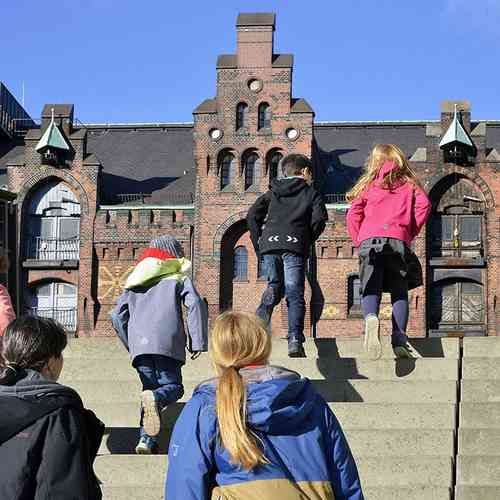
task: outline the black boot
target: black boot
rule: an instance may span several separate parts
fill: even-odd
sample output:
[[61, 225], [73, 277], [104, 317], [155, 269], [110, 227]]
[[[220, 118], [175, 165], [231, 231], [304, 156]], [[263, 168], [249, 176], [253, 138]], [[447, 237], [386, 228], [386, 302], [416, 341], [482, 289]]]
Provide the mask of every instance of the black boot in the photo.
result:
[[305, 358], [306, 356], [303, 346], [303, 342], [300, 340], [296, 338], [289, 338], [288, 341], [288, 356], [291, 358]]

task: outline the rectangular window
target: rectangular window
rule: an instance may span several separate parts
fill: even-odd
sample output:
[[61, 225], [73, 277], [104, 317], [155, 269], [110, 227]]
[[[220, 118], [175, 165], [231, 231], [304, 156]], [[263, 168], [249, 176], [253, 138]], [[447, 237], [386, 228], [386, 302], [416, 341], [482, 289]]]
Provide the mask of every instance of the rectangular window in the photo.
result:
[[462, 242], [470, 242], [475, 243], [480, 242], [481, 238], [481, 218], [478, 216], [461, 216], [460, 219], [460, 229], [459, 229]]

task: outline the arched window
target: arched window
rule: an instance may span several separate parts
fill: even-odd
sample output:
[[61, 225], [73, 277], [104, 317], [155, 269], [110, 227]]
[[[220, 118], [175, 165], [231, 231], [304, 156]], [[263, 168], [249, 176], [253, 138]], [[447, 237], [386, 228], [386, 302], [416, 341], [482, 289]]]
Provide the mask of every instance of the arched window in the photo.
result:
[[354, 316], [360, 316], [362, 312], [361, 309], [361, 297], [360, 278], [356, 275], [352, 275], [348, 277], [348, 314]]
[[237, 104], [236, 111], [236, 130], [239, 130], [244, 128], [248, 126], [248, 106], [246, 103], [242, 102]]
[[258, 108], [258, 128], [259, 130], [263, 129], [267, 129], [271, 127], [271, 109], [269, 103], [261, 103]]
[[79, 201], [69, 186], [61, 181], [52, 181], [44, 184], [34, 192], [29, 201], [27, 213], [27, 222], [25, 226], [27, 247], [27, 259], [48, 261], [59, 260], [79, 260], [80, 232], [80, 217], [81, 209]]
[[283, 154], [277, 151], [275, 151], [268, 157], [268, 161], [267, 168], [269, 175], [269, 179], [270, 181], [276, 178], [282, 178], [282, 173], [280, 168], [280, 162], [283, 158]]
[[231, 152], [227, 152], [222, 155], [219, 166], [220, 175], [221, 183], [221, 189], [223, 189], [234, 181], [236, 165], [235, 167], [235, 157]]
[[51, 318], [57, 321], [67, 330], [71, 332], [76, 331], [77, 321], [77, 288], [72, 284], [61, 282], [50, 281], [44, 282], [31, 290], [30, 304], [27, 304], [28, 312], [43, 317]]
[[248, 252], [245, 246], [237, 246], [234, 251], [233, 272], [233, 280], [238, 281], [246, 281], [248, 278]]
[[431, 196], [436, 202], [428, 226], [430, 253], [432, 258], [481, 258], [484, 254], [484, 197], [475, 184], [463, 177], [453, 174], [442, 180], [433, 190]]
[[257, 183], [257, 176], [258, 162], [259, 158], [256, 153], [251, 153], [246, 156], [244, 163], [245, 190], [249, 188], [253, 185]]

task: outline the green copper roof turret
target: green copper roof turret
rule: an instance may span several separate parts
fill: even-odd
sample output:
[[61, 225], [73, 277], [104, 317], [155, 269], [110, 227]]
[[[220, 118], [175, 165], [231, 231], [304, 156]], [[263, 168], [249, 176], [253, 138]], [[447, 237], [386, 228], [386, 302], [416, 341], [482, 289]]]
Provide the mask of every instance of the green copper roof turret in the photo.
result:
[[49, 125], [39, 141], [35, 149], [37, 152], [41, 152], [43, 149], [50, 148], [58, 149], [67, 151], [71, 150], [69, 146], [54, 120], [54, 111], [52, 108], [52, 116], [51, 121]]
[[474, 149], [474, 145], [469, 136], [463, 127], [458, 117], [457, 106], [455, 103], [455, 107], [454, 116], [452, 122], [440, 142], [439, 146], [442, 148], [447, 145], [455, 143], [460, 143], [470, 147]]

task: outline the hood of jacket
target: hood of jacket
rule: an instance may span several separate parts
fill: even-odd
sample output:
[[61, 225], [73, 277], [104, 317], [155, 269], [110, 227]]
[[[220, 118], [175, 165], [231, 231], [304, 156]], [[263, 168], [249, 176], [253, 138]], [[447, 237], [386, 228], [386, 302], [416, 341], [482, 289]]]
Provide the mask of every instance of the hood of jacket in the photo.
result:
[[131, 289], [137, 287], [147, 287], [152, 286], [162, 280], [167, 279], [174, 279], [183, 281], [191, 268], [191, 261], [185, 258], [177, 258], [164, 251], [157, 249], [149, 248], [145, 250], [136, 266], [128, 277], [125, 284], [125, 289]]
[[0, 385], [0, 445], [44, 416], [64, 406], [73, 406], [77, 408], [83, 408], [80, 397], [73, 389], [48, 380], [35, 370], [24, 370], [19, 372], [17, 381], [11, 385]]
[[[247, 420], [253, 429], [269, 434], [281, 434], [297, 429], [310, 414], [313, 409], [317, 395], [308, 379], [301, 378], [299, 374], [281, 367], [268, 365], [257, 368], [240, 368], [240, 373], [246, 385], [247, 391]], [[194, 394], [202, 393], [215, 400], [217, 379], [212, 379], [198, 386]]]
[[308, 187], [308, 185], [305, 180], [301, 177], [290, 177], [292, 178], [274, 179], [270, 185], [270, 189], [273, 194], [279, 198], [293, 196], [300, 192]]
[[379, 186], [383, 185], [385, 177], [389, 175], [392, 171], [398, 169], [399, 167], [397, 163], [393, 161], [386, 160], [382, 165], [377, 174], [375, 179], [375, 183]]

